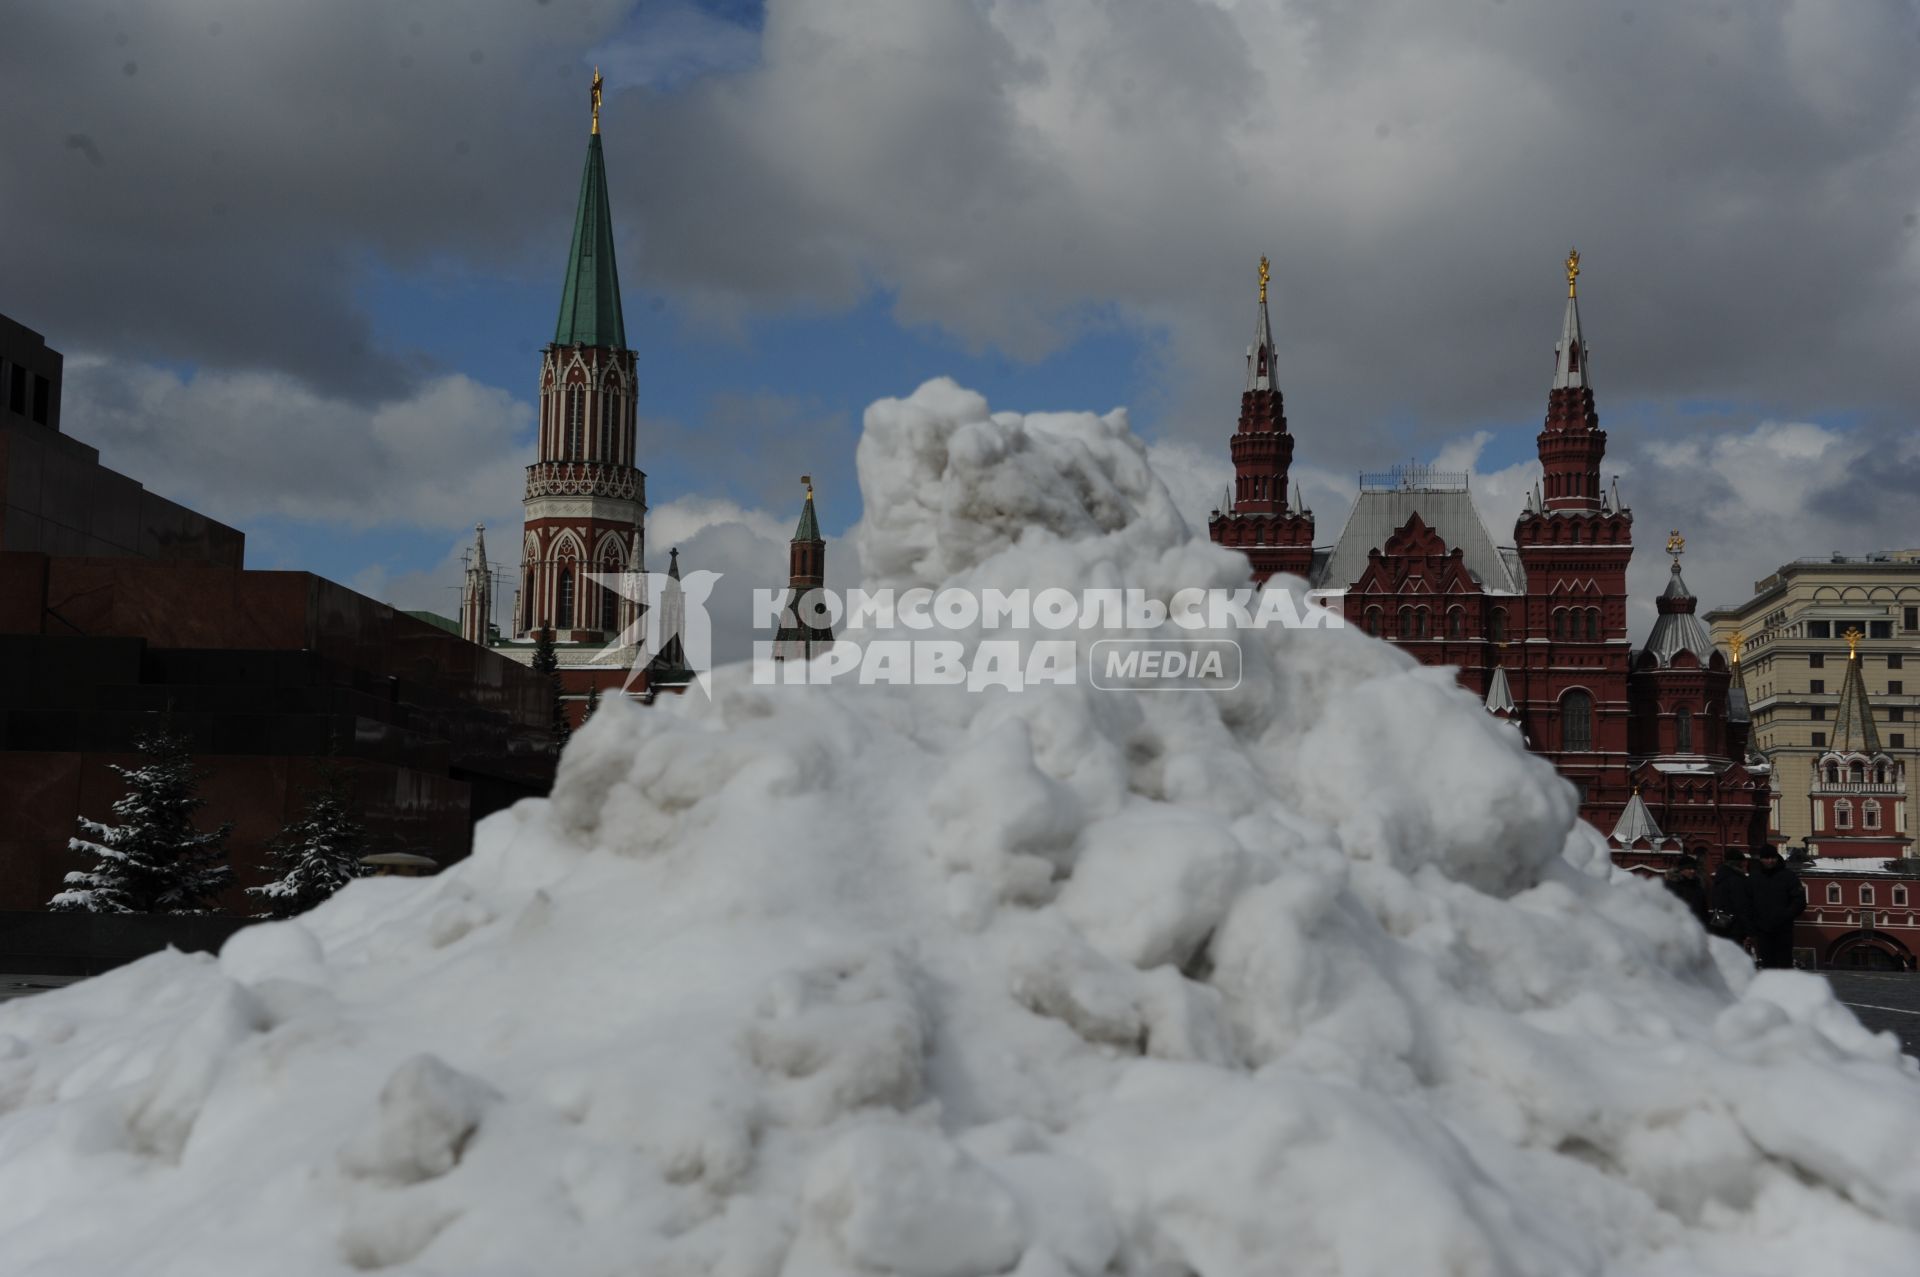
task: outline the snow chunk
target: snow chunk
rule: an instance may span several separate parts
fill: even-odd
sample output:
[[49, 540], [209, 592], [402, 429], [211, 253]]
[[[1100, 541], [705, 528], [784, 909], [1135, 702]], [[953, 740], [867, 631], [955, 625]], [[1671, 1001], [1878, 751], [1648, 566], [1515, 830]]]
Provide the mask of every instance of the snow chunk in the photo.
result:
[[1017, 1262], [1027, 1242], [1027, 1228], [1018, 1202], [1005, 1185], [961, 1149], [937, 1135], [909, 1128], [864, 1127], [837, 1140], [808, 1169], [804, 1197], [810, 1220], [830, 1238], [840, 1255], [865, 1269], [905, 1277], [976, 1277], [1006, 1271]]
[[431, 1054], [422, 1054], [405, 1061], [393, 1074], [380, 1093], [377, 1112], [340, 1150], [339, 1165], [350, 1175], [408, 1185], [443, 1175], [456, 1166], [488, 1107], [501, 1097], [490, 1086], [453, 1068]]

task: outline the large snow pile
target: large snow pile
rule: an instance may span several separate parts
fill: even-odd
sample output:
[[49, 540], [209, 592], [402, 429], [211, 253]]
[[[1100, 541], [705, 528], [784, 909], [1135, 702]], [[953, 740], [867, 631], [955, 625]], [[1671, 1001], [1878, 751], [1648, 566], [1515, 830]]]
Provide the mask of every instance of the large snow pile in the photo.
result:
[[[697, 694], [645, 710], [608, 703], [569, 748], [554, 795], [486, 821], [473, 859], [434, 879], [358, 881], [309, 916], [242, 931], [217, 959], [170, 953], [0, 1012], [0, 1272], [300, 1275], [397, 1267], [438, 1274], [1068, 1275], [1774, 1273], [1920, 1271], [1920, 1079], [1888, 1038], [1867, 1034], [1811, 975], [1753, 975], [1655, 885], [1615, 881], [1563, 783], [1449, 681], [1353, 631], [1243, 633], [1247, 677], [1231, 694], [1121, 695], [1080, 685], [995, 694], [949, 688], [752, 687], [741, 669], [720, 671], [711, 704]], [[978, 396], [941, 381], [870, 409], [858, 458], [868, 517], [859, 535], [874, 584], [1179, 588], [1244, 583], [1245, 561], [1193, 538], [1120, 417], [992, 415]]]

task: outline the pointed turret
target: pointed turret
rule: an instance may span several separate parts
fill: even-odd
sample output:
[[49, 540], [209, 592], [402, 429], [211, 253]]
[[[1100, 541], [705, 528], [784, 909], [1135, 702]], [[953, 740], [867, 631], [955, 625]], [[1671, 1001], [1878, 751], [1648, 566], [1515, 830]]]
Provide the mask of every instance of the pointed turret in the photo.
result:
[[1647, 849], [1661, 850], [1669, 847], [1672, 840], [1664, 835], [1636, 787], [1608, 839], [1616, 848], [1631, 848], [1644, 842]]
[[1850, 630], [1846, 635], [1850, 647], [1846, 672], [1843, 678], [1831, 741], [1830, 750], [1838, 754], [1878, 755], [1882, 753], [1881, 742], [1861, 673], [1857, 650], [1860, 635], [1858, 630]]
[[474, 543], [468, 554], [462, 600], [461, 633], [468, 641], [484, 645], [488, 643], [491, 614], [491, 574], [486, 553], [483, 524], [476, 524]]
[[614, 234], [598, 123], [602, 81], [597, 69], [592, 86], [593, 124], [582, 178], [554, 345], [623, 349], [626, 345], [614, 245]]
[[811, 476], [802, 476], [806, 491], [803, 507], [790, 548], [790, 577], [788, 594], [773, 647], [773, 660], [805, 660], [826, 650], [833, 644], [832, 630], [827, 621], [820, 593], [824, 583], [824, 542], [817, 520]]
[[1256, 583], [1262, 583], [1277, 570], [1305, 576], [1312, 558], [1313, 521], [1310, 513], [1297, 505], [1297, 491], [1290, 492], [1288, 475], [1295, 440], [1289, 433], [1275, 370], [1276, 355], [1267, 303], [1270, 263], [1262, 256], [1258, 276], [1259, 284], [1254, 341], [1247, 349], [1247, 372], [1238, 425], [1230, 445], [1236, 475], [1226, 510], [1210, 520], [1209, 532], [1215, 542], [1244, 549], [1252, 562]]
[[1566, 261], [1568, 293], [1561, 337], [1555, 348], [1555, 368], [1544, 429], [1538, 437], [1539, 454], [1543, 467], [1545, 511], [1599, 511], [1601, 507], [1600, 463], [1604, 455], [1606, 436], [1600, 429], [1591, 386], [1588, 349], [1582, 333], [1576, 295], [1580, 261], [1578, 251], [1572, 251]]
[[1490, 679], [1484, 705], [1488, 712], [1499, 718], [1512, 722], [1517, 720], [1518, 710], [1504, 666], [1496, 665]]
[[1703, 668], [1710, 665], [1717, 651], [1708, 630], [1696, 614], [1697, 600], [1682, 578], [1680, 557], [1685, 541], [1676, 530], [1669, 536], [1668, 551], [1672, 556], [1669, 582], [1656, 601], [1658, 616], [1646, 644], [1645, 651], [1653, 656], [1661, 667], [1669, 666], [1682, 651], [1690, 652]]

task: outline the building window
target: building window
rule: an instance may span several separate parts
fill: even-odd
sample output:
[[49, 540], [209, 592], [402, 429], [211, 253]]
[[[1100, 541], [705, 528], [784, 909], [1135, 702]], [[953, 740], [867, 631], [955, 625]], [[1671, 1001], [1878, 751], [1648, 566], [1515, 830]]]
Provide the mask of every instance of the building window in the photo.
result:
[[1903, 655], [1898, 653], [1889, 653], [1886, 657], [1886, 665], [1889, 670], [1903, 668]]
[[1893, 723], [1899, 723], [1904, 722], [1904, 708], [1900, 707], [1893, 707], [1888, 710], [1889, 721]]
[[1586, 613], [1586, 637], [1590, 640], [1598, 640], [1600, 636], [1600, 613], [1598, 609], [1588, 609]]
[[1904, 733], [1890, 733], [1889, 739], [1891, 748], [1898, 749], [1902, 749], [1906, 747], [1906, 742]]
[[1458, 607], [1450, 608], [1447, 615], [1448, 638], [1458, 640], [1465, 637], [1465, 615], [1464, 610]]
[[26, 372], [22, 366], [16, 365], [11, 368], [9, 395], [9, 411], [16, 414], [24, 415], [26, 411]]
[[1371, 636], [1377, 637], [1382, 633], [1383, 619], [1383, 609], [1377, 605], [1366, 608], [1365, 616], [1366, 632]]
[[1817, 638], [1831, 638], [1831, 622], [1823, 620], [1818, 621], [1808, 621], [1807, 626], [1808, 637]]
[[1880, 807], [1877, 801], [1869, 800], [1862, 804], [1862, 828], [1869, 830], [1877, 830], [1881, 827], [1880, 822]]
[[1874, 888], [1869, 884], [1862, 883], [1859, 889], [1859, 899], [1861, 905], [1872, 905], [1876, 902]]
[[1826, 713], [1825, 707], [1820, 706], [1816, 706], [1811, 708], [1810, 712], [1812, 721], [1825, 721]]
[[1588, 693], [1577, 689], [1566, 693], [1561, 702], [1561, 746], [1564, 751], [1584, 752], [1592, 749], [1592, 700]]
[[1895, 885], [1892, 889], [1892, 903], [1896, 906], [1905, 907], [1908, 903], [1908, 888], [1904, 885]]
[[1676, 736], [1676, 752], [1687, 753], [1693, 750], [1692, 715], [1690, 709], [1682, 708], [1677, 710], [1675, 718]]
[[569, 459], [577, 459], [581, 457], [584, 437], [585, 394], [582, 387], [575, 385], [568, 389], [568, 411], [565, 457]]
[[1834, 803], [1834, 828], [1843, 830], [1852, 828], [1852, 810], [1851, 803], [1844, 798]]
[[1837, 785], [1839, 781], [1839, 769], [1836, 763], [1829, 762], [1825, 768], [1825, 775], [1826, 783], [1830, 785]]
[[1864, 783], [1866, 777], [1864, 763], [1856, 760], [1849, 764], [1849, 776], [1851, 783], [1858, 784]]
[[555, 620], [557, 624], [571, 628], [574, 624], [574, 575], [571, 566], [563, 566], [559, 571]]
[[1402, 606], [1398, 613], [1398, 632], [1402, 639], [1414, 637], [1414, 618], [1413, 609], [1409, 606]]
[[603, 392], [599, 397], [600, 426], [598, 459], [603, 462], [610, 462], [614, 460], [613, 407], [616, 399], [610, 394]]
[[36, 375], [33, 380], [33, 404], [32, 417], [35, 422], [43, 425], [47, 423], [49, 410], [50, 386], [48, 379], [42, 376]]
[[1812, 669], [1819, 669], [1824, 668], [1824, 654], [1816, 654], [1808, 655], [1808, 666]]
[[1552, 614], [1552, 637], [1557, 640], [1566, 638], [1566, 609], [1555, 609]]
[[1828, 883], [1826, 894], [1827, 903], [1837, 905], [1842, 903], [1841, 888], [1838, 883]]
[[1810, 680], [1809, 693], [1813, 695], [1823, 695], [1825, 691], [1823, 678]]
[[[619, 596], [614, 589], [603, 585], [601, 589], [600, 628], [610, 633], [618, 629], [618, 608]], [[619, 572], [619, 565], [610, 561], [602, 565], [602, 573], [610, 577]]]
[[1825, 732], [1813, 732], [1811, 735], [1811, 746], [1816, 748], [1823, 747], [1827, 744]]
[[1899, 680], [1890, 680], [1887, 685], [1887, 695], [1903, 695], [1903, 681]]
[[1909, 631], [1920, 630], [1920, 607], [1910, 607], [1903, 608], [1903, 627]]
[[1507, 615], [1505, 608], [1494, 608], [1491, 617], [1489, 636], [1493, 642], [1505, 642], [1507, 637], [1506, 631]]
[[1888, 620], [1873, 620], [1868, 623], [1868, 632], [1867, 637], [1874, 639], [1888, 639], [1892, 637], [1892, 622]]

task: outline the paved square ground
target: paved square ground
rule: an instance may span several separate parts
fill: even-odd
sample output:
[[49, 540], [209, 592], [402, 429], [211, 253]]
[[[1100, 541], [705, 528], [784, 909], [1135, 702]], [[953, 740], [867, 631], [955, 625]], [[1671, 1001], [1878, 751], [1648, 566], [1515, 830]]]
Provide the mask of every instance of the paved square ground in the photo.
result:
[[1829, 971], [1824, 973], [1833, 985], [1837, 998], [1851, 1008], [1867, 1028], [1893, 1032], [1901, 1041], [1907, 1054], [1920, 1056], [1920, 974], [1899, 973]]

